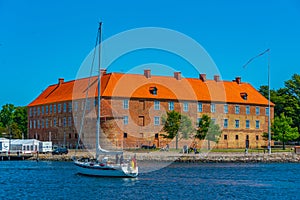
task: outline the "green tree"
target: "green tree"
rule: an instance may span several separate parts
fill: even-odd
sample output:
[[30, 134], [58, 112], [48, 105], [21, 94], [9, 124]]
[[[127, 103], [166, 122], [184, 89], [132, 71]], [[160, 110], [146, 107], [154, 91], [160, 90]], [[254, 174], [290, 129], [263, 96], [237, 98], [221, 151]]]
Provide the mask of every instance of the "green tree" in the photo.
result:
[[210, 150], [210, 141], [217, 142], [222, 132], [218, 124], [215, 123], [210, 117], [206, 115], [202, 115], [202, 117], [199, 121], [198, 128], [194, 137], [200, 140], [202, 140], [207, 139], [208, 143], [208, 150]]
[[26, 138], [27, 130], [27, 108], [25, 107], [16, 107], [12, 104], [7, 104], [1, 107], [3, 108], [0, 111], [0, 134], [4, 133], [8, 134], [13, 138], [18, 139], [16, 138], [21, 138], [23, 134]]
[[170, 111], [169, 113], [168, 111], [166, 116], [162, 116], [162, 123], [164, 124], [163, 131], [167, 132], [160, 135], [164, 136], [162, 137], [169, 139], [173, 139], [175, 136], [176, 138], [176, 149], [178, 149], [178, 145], [179, 133], [182, 137], [183, 138], [189, 138], [190, 134], [194, 131], [191, 120], [188, 116], [182, 115], [179, 112], [175, 111]]
[[285, 145], [284, 145], [287, 141], [291, 141], [297, 139], [299, 136], [298, 129], [297, 127], [293, 128], [290, 125], [292, 124], [292, 120], [290, 117], [286, 117], [283, 112], [281, 115], [274, 118], [274, 121], [271, 127], [273, 139], [276, 141], [280, 141], [283, 142], [283, 149], [285, 149]]

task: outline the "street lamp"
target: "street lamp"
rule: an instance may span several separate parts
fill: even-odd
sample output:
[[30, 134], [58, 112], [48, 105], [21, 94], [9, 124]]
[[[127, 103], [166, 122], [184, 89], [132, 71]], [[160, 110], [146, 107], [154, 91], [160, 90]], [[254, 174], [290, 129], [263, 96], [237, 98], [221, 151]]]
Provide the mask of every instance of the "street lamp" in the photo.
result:
[[270, 49], [266, 49], [265, 51], [255, 56], [250, 59], [249, 59], [247, 63], [243, 65], [243, 69], [244, 68], [255, 59], [265, 54], [266, 53], [268, 53], [268, 151], [270, 155], [271, 153], [271, 124], [270, 117], [271, 113], [270, 106]]

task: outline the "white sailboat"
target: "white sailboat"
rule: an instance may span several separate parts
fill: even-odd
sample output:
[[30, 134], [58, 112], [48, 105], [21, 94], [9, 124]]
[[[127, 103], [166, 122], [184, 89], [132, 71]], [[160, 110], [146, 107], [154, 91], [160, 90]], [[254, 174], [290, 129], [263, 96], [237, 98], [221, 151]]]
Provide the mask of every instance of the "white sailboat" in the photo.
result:
[[[123, 158], [123, 151], [109, 151], [101, 148], [100, 143], [100, 121], [101, 105], [100, 107], [101, 99], [101, 93], [100, 89], [101, 79], [100, 65], [101, 39], [102, 23], [100, 21], [98, 30], [96, 46], [98, 45], [99, 50], [98, 83], [98, 93], [97, 97], [98, 101], [97, 108], [96, 136], [95, 144], [96, 146], [96, 152], [95, 159], [84, 158], [78, 159], [74, 159], [74, 163], [77, 169], [79, 174], [87, 175], [91, 176], [108, 177], [133, 177], [133, 178], [138, 176], [138, 167], [136, 163], [136, 159], [134, 155], [127, 164]], [[115, 157], [113, 162], [109, 159], [112, 157]]]

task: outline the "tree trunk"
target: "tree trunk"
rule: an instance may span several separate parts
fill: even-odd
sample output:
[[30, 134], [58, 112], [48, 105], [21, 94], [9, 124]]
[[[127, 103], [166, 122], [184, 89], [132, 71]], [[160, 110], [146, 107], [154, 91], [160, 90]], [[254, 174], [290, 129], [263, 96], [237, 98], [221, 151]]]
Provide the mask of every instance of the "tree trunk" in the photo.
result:
[[176, 135], [176, 151], [178, 148], [178, 132]]

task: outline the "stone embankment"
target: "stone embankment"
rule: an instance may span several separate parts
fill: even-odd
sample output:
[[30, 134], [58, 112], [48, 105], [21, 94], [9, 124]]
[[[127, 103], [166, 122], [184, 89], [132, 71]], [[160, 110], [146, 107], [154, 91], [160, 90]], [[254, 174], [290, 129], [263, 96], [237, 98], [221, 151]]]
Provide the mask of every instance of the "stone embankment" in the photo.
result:
[[[154, 161], [177, 162], [193, 162], [206, 163], [210, 162], [215, 163], [219, 163], [238, 162], [245, 163], [250, 162], [248, 163], [259, 162], [267, 163], [274, 162], [300, 162], [300, 155], [291, 152], [277, 153], [273, 153], [270, 155], [266, 153], [251, 153], [247, 154], [241, 153], [215, 153], [185, 154], [173, 152], [136, 152], [138, 153], [125, 152], [124, 155], [125, 158], [131, 157], [134, 155], [136, 155], [137, 160], [144, 161]], [[40, 160], [55, 161], [72, 161], [72, 158], [75, 154], [75, 152], [71, 151], [66, 155], [39, 154], [39, 156], [35, 155], [29, 159], [33, 160], [37, 160], [36, 159]], [[77, 152], [75, 157], [92, 157], [86, 152]]]

